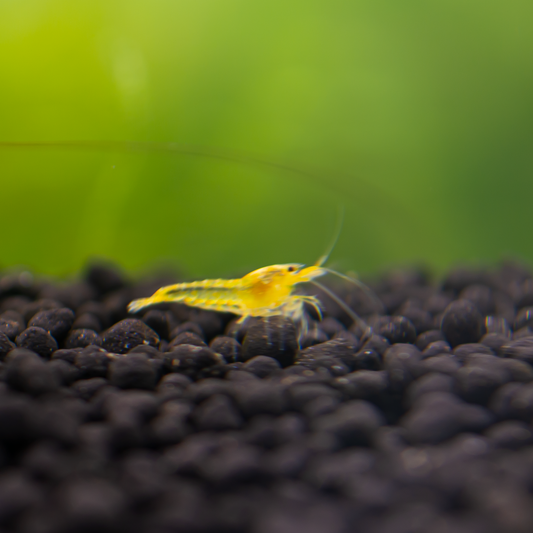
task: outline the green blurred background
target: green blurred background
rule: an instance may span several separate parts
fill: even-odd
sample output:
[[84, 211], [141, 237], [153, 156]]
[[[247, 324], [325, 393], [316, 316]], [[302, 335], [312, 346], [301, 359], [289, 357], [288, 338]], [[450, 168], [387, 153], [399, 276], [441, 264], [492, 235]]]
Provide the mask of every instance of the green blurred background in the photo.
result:
[[314, 262], [324, 251], [334, 231], [338, 204], [345, 204], [347, 219], [332, 262], [339, 268], [363, 272], [422, 261], [439, 271], [457, 261], [495, 261], [507, 254], [533, 261], [530, 226], [533, 195], [533, 3], [529, 0], [334, 0], [326, 1], [303, 0], [0, 0], [0, 141], [108, 140], [168, 141], [242, 152], [321, 175], [318, 181], [270, 167], [160, 153], [20, 149], [0, 149], [1, 219], [0, 266], [25, 265], [41, 273], [67, 275], [81, 268], [89, 256], [109, 257], [133, 272], [164, 261], [180, 264], [189, 277], [225, 276], [280, 262]]

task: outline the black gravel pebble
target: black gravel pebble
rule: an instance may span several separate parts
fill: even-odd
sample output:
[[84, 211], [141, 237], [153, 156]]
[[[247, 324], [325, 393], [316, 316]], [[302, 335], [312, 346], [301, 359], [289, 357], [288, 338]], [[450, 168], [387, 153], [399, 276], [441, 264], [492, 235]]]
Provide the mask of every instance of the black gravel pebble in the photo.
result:
[[173, 339], [182, 333], [187, 332], [195, 333], [200, 338], [204, 339], [205, 335], [201, 327], [197, 322], [187, 321], [172, 329], [170, 335], [170, 339]]
[[156, 384], [157, 373], [155, 369], [151, 364], [147, 355], [140, 353], [132, 353], [127, 355], [115, 358], [109, 363], [108, 376], [111, 384], [122, 389], [142, 389], [153, 390]]
[[420, 363], [423, 357], [421, 352], [413, 344], [396, 344], [388, 349], [384, 355], [384, 367], [387, 372], [391, 388], [396, 391], [402, 391], [423, 372], [420, 369]]
[[427, 346], [434, 342], [445, 341], [444, 336], [441, 330], [432, 329], [425, 332], [419, 335], [416, 340], [415, 344], [420, 350], [424, 350]]
[[409, 320], [414, 327], [418, 335], [422, 334], [427, 331], [432, 329], [432, 325], [433, 323], [432, 318], [429, 312], [425, 310], [415, 307], [410, 306], [400, 311], [400, 315]]
[[171, 351], [166, 353], [164, 357], [166, 371], [183, 373], [190, 377], [199, 377], [201, 371], [214, 366], [222, 362], [220, 357], [212, 350], [206, 347], [187, 344], [180, 344]]
[[373, 349], [363, 349], [355, 354], [354, 359], [353, 370], [365, 369], [376, 370], [380, 370], [382, 367], [382, 359], [378, 352]]
[[366, 350], [371, 349], [377, 352], [381, 356], [383, 356], [386, 350], [389, 348], [390, 344], [387, 339], [376, 334], [372, 334], [364, 343], [362, 348]]
[[156, 332], [160, 338], [168, 339], [169, 335], [169, 318], [168, 314], [162, 311], [158, 310], [150, 310], [142, 318], [143, 322]]
[[16, 336], [24, 329], [21, 325], [21, 323], [15, 320], [8, 318], [4, 316], [0, 316], [0, 332], [11, 340], [15, 340]]
[[46, 364], [44, 360], [35, 353], [31, 351], [23, 349], [18, 349], [11, 352], [6, 362], [5, 380], [8, 385], [14, 389], [34, 395], [55, 391], [60, 386], [60, 380], [57, 374], [51, 367]]
[[467, 300], [458, 300], [451, 303], [446, 309], [442, 318], [441, 328], [445, 338], [452, 347], [463, 344], [470, 343], [475, 343], [481, 338], [484, 333], [483, 317], [474, 304]]
[[58, 347], [56, 340], [45, 330], [39, 327], [29, 327], [20, 334], [16, 339], [17, 346], [33, 351], [45, 358], [49, 358]]
[[200, 405], [196, 409], [193, 414], [193, 419], [197, 428], [201, 430], [223, 430], [238, 429], [243, 426], [244, 421], [238, 410], [234, 407], [231, 401], [226, 395], [215, 395], [211, 396]]
[[397, 316], [393, 317], [381, 317], [376, 323], [373, 328], [375, 332], [388, 340], [390, 344], [403, 343], [411, 343], [416, 340], [417, 332], [414, 326], [408, 318], [401, 316]]
[[61, 341], [66, 335], [71, 328], [74, 322], [75, 316], [72, 310], [67, 308], [60, 308], [39, 312], [32, 317], [28, 324], [29, 327], [39, 327], [44, 329], [54, 337], [57, 341]]
[[510, 338], [500, 333], [492, 332], [486, 334], [481, 338], [480, 343], [488, 347], [492, 351], [497, 354], [501, 356], [503, 346], [509, 343], [509, 339]]
[[186, 331], [179, 334], [170, 342], [167, 348], [167, 352], [171, 350], [176, 346], [183, 344], [198, 346], [208, 346], [196, 333]]
[[384, 425], [385, 421], [383, 416], [375, 406], [363, 400], [352, 400], [345, 403], [341, 406], [333, 413], [321, 416], [315, 419], [312, 426], [315, 431], [330, 433], [336, 437], [339, 447], [356, 446], [367, 446], [371, 444], [374, 434], [380, 426]]
[[64, 347], [67, 349], [83, 348], [90, 345], [95, 345], [102, 346], [102, 340], [96, 331], [89, 329], [76, 329], [71, 331], [67, 337], [64, 342]]
[[0, 361], [3, 361], [6, 355], [12, 350], [16, 347], [14, 343], [10, 341], [9, 337], [3, 333], [0, 333]]
[[102, 336], [102, 346], [108, 351], [113, 353], [122, 354], [126, 353], [132, 349], [139, 345], [145, 344], [156, 347], [159, 345], [159, 337], [156, 332], [149, 327], [140, 320], [136, 319], [124, 319], [104, 332]]
[[270, 357], [264, 356], [256, 356], [249, 360], [242, 366], [242, 370], [250, 372], [258, 377], [263, 378], [270, 376], [277, 373], [281, 370], [281, 367], [277, 360]]
[[94, 345], [89, 345], [75, 356], [74, 365], [79, 368], [82, 373], [82, 378], [102, 377], [106, 377], [108, 368], [111, 361], [111, 359], [106, 351]]
[[516, 340], [504, 345], [500, 348], [503, 356], [511, 358], [520, 360], [533, 365], [533, 337]]
[[275, 359], [284, 367], [291, 365], [294, 361], [294, 357], [298, 347], [296, 327], [290, 320], [279, 317], [270, 317], [258, 320], [248, 328], [243, 342], [242, 353], [243, 360], [247, 360], [259, 355], [269, 356]]
[[485, 432], [485, 434], [498, 448], [519, 449], [532, 444], [533, 444], [533, 428], [529, 425], [520, 421], [504, 421], [494, 425]]
[[239, 342], [235, 339], [231, 337], [225, 336], [217, 336], [212, 340], [210, 344], [210, 348], [217, 353], [220, 353], [228, 363], [230, 363], [242, 361], [242, 348]]
[[326, 302], [323, 321], [310, 320], [308, 331], [299, 337], [297, 328], [284, 318], [250, 319], [239, 325], [233, 316], [172, 305], [145, 310], [141, 318], [127, 318], [128, 301], [155, 288], [149, 282], [133, 285], [111, 266], [91, 266], [84, 282], [56, 285], [26, 276], [0, 275], [0, 531], [19, 533], [121, 533], [212, 533], [292, 533], [300, 531], [322, 533], [530, 533], [533, 523], [533, 274], [523, 267], [507, 263], [496, 271], [456, 269], [439, 286], [417, 271], [391, 273], [372, 284], [385, 307], [362, 305], [352, 288], [337, 288], [340, 297], [351, 303], [373, 329], [352, 325], [346, 315]]
[[426, 346], [422, 353], [423, 353], [423, 358], [428, 358], [451, 352], [451, 347], [447, 342], [443, 341], [435, 341]]

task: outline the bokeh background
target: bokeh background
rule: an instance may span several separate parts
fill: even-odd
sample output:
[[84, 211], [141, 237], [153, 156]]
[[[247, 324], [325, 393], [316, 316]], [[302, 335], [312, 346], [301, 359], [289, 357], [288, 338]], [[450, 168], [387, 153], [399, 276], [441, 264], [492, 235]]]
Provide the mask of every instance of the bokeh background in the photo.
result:
[[323, 253], [335, 230], [338, 204], [344, 204], [347, 218], [332, 261], [339, 269], [372, 272], [389, 266], [424, 262], [438, 272], [455, 262], [492, 262], [509, 255], [533, 261], [531, 230], [533, 195], [533, 2], [526, 0], [328, 0], [123, 0], [0, 0], [0, 141], [127, 140], [182, 143], [247, 154], [311, 173], [318, 179], [262, 165], [174, 154], [94, 150], [0, 149], [1, 218], [0, 263], [4, 268], [22, 264], [41, 273], [65, 276], [80, 270], [90, 256], [108, 257], [134, 273], [161, 263], [179, 264], [188, 277], [227, 276], [278, 262], [313, 262]]

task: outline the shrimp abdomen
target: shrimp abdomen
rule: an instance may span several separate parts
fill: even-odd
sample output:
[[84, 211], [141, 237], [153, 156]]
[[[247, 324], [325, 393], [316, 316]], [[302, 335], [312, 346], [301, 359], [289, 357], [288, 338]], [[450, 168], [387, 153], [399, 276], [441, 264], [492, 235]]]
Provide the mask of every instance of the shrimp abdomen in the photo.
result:
[[136, 312], [150, 305], [161, 303], [183, 303], [191, 306], [198, 307], [209, 310], [230, 312], [241, 314], [244, 312], [240, 295], [243, 288], [241, 279], [224, 280], [222, 279], [216, 279], [185, 283], [181, 283], [160, 288], [152, 297], [134, 300], [129, 304], [128, 309], [131, 312]]

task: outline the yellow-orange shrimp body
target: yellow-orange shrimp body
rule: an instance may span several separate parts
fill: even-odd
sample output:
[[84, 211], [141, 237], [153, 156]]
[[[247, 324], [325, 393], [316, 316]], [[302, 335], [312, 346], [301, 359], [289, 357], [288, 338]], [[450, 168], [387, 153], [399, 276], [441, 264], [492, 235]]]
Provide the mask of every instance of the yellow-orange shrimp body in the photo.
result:
[[310, 281], [327, 273], [327, 269], [317, 266], [306, 266], [298, 264], [283, 264], [264, 267], [253, 271], [241, 278], [235, 279], [215, 279], [184, 283], [162, 287], [150, 297], [134, 300], [128, 306], [129, 312], [135, 312], [151, 305], [166, 302], [178, 302], [208, 310], [229, 312], [241, 315], [240, 322], [249, 317], [266, 317], [278, 315], [286, 316], [297, 322], [303, 320], [303, 307], [305, 302], [310, 303], [320, 315], [320, 303], [317, 297], [293, 294], [296, 285]]

